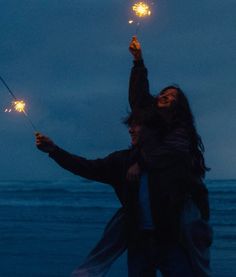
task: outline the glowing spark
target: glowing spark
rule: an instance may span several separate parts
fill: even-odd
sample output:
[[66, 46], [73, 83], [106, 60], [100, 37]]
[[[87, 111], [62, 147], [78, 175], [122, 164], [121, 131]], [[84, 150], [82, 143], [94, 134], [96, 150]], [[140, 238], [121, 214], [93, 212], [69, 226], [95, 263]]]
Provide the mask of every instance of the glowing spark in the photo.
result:
[[20, 112], [24, 112], [25, 114], [25, 107], [26, 105], [24, 101], [20, 100], [15, 100], [17, 101], [13, 101], [11, 107], [12, 108], [7, 108], [6, 107], [5, 112], [9, 112], [9, 114], [12, 110], [13, 107], [15, 111]]
[[132, 10], [135, 12], [136, 16], [141, 17], [149, 16], [151, 15], [151, 11], [149, 6], [146, 3], [142, 2], [137, 2], [139, 3], [135, 3], [132, 7]]
[[128, 23], [131, 24], [135, 21], [132, 20], [129, 20]]
[[20, 100], [18, 101], [14, 101], [13, 104], [15, 111], [20, 112], [25, 112], [25, 107], [26, 105], [24, 101]]
[[[26, 105], [24, 101], [20, 100], [18, 101], [15, 95], [11, 90], [3, 78], [0, 75], [0, 80], [6, 88], [15, 101], [12, 102], [12, 107], [14, 107], [15, 111], [19, 112], [23, 112], [29, 123], [34, 131], [35, 132], [37, 132], [37, 130], [35, 126], [27, 113], [26, 114], [25, 107]], [[6, 109], [5, 112], [11, 112], [11, 109]]]

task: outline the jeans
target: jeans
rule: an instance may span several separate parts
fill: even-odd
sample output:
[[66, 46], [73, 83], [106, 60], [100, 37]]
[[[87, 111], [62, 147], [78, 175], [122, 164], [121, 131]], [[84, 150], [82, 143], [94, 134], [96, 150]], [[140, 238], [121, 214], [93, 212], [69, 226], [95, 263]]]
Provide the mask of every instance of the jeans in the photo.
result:
[[164, 277], [192, 277], [194, 276], [190, 261], [187, 255], [184, 251], [181, 246], [177, 244], [169, 245], [165, 245], [160, 242], [158, 242], [154, 235], [145, 232], [141, 232], [137, 240], [131, 243], [128, 248], [128, 277], [155, 277], [158, 269]]

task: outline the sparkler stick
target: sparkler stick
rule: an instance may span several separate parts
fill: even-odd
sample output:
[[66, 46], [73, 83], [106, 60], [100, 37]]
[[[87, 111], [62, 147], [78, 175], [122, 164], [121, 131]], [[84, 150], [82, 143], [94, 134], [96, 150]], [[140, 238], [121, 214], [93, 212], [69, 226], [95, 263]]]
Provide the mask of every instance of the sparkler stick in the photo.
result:
[[140, 29], [140, 27], [141, 25], [139, 21], [136, 26], [135, 36], [137, 37], [139, 31]]
[[10, 94], [14, 99], [15, 100], [17, 101], [17, 98], [16, 97], [7, 84], [1, 76], [0, 75], [0, 79], [4, 85], [7, 89]]
[[25, 110], [23, 110], [23, 112], [28, 121], [31, 126], [33, 130], [33, 131], [37, 133], [37, 130], [35, 126], [29, 116]]
[[[0, 75], [0, 79], [14, 100], [12, 104], [13, 104], [15, 110], [19, 112], [23, 112], [23, 113], [27, 119], [30, 125], [34, 131], [35, 132], [37, 132], [37, 130], [35, 126], [29, 116], [25, 110], [25, 102], [21, 100], [18, 100], [17, 98], [3, 78]], [[11, 110], [10, 108], [9, 113]], [[6, 111], [8, 111], [7, 108]]]

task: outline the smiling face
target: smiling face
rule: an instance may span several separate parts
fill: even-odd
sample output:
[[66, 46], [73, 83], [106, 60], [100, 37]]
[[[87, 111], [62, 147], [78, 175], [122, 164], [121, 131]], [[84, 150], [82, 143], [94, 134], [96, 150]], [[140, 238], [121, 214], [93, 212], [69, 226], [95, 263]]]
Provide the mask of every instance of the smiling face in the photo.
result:
[[168, 108], [172, 106], [172, 104], [176, 102], [177, 100], [178, 91], [174, 88], [170, 88], [161, 92], [157, 97], [157, 104], [158, 108]]

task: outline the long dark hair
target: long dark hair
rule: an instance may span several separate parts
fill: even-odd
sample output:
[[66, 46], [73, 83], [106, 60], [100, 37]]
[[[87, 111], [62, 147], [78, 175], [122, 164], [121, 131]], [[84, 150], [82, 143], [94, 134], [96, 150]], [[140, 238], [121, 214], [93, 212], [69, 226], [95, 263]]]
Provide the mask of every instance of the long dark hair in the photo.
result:
[[196, 129], [195, 125], [195, 121], [187, 98], [182, 90], [179, 86], [175, 85], [170, 86], [166, 87], [159, 93], [163, 93], [169, 89], [173, 89], [177, 91], [177, 98], [175, 102], [170, 107], [166, 108], [158, 108], [157, 103], [158, 96], [153, 99], [153, 106], [140, 109], [134, 109], [127, 117], [123, 119], [123, 123], [129, 126], [136, 124], [145, 126], [158, 131], [158, 134], [160, 141], [165, 141], [165, 137], [174, 130], [178, 128], [183, 129], [187, 136], [190, 143], [190, 153], [192, 160], [192, 165], [191, 167], [194, 175], [201, 178], [205, 178], [205, 172], [211, 170], [205, 165], [204, 154], [205, 149], [201, 138]]
[[172, 119], [169, 124], [169, 130], [173, 130], [175, 128], [179, 127], [183, 127], [186, 131], [189, 137], [190, 143], [190, 150], [192, 158], [193, 167], [194, 173], [198, 176], [204, 178], [206, 171], [211, 170], [206, 166], [203, 154], [205, 150], [202, 140], [196, 129], [194, 117], [191, 110], [188, 100], [181, 88], [175, 85], [173, 85], [164, 88], [161, 92], [162, 93], [169, 89], [175, 89], [177, 92], [177, 99], [173, 106], [170, 110], [171, 113], [173, 113]]

